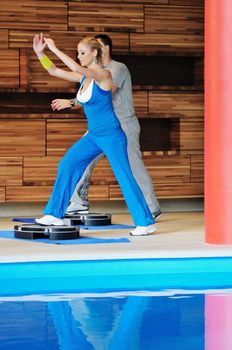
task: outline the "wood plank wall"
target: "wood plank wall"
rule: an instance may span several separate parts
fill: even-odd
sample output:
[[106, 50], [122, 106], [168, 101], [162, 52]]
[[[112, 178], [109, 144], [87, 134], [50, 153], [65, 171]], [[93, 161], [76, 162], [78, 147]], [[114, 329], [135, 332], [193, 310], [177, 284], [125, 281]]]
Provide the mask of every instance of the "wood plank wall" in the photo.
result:
[[[49, 1], [45, 0], [1, 0], [0, 13], [0, 92], [11, 92], [13, 102], [15, 92], [70, 92], [75, 93], [76, 85], [49, 76], [41, 67], [32, 49], [32, 39], [35, 33], [43, 32], [55, 39], [58, 46], [75, 59], [77, 42], [85, 36], [103, 32], [109, 34], [113, 40], [115, 54], [126, 55], [152, 55], [189, 56], [194, 57], [194, 85], [190, 87], [183, 86], [169, 87], [165, 86], [144, 88], [140, 86], [134, 86], [134, 97], [137, 114], [141, 118], [171, 118], [171, 149], [167, 151], [155, 151], [143, 152], [144, 161], [151, 176], [159, 198], [196, 197], [203, 197], [203, 126], [204, 122], [203, 99], [203, 0], [66, 0]], [[81, 137], [87, 128], [85, 119], [62, 114], [36, 112], [30, 113], [20, 112], [8, 113], [4, 106], [0, 106], [0, 202], [25, 202], [46, 201], [49, 197], [56, 174], [57, 166], [61, 157], [72, 143]], [[94, 170], [90, 192], [90, 198], [96, 200], [121, 199], [122, 195], [107, 160], [103, 158]], [[52, 57], [57, 64], [62, 67], [55, 57]]]

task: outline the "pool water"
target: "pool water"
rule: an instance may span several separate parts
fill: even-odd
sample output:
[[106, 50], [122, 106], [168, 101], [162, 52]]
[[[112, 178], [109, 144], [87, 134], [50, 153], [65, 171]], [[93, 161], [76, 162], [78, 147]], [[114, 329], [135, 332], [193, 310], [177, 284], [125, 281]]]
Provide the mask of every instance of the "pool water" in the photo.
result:
[[122, 259], [113, 260], [61, 261], [14, 263], [0, 263], [0, 350], [167, 350], [232, 350], [232, 257], [204, 257], [202, 258]]
[[[232, 325], [232, 289], [221, 289], [207, 291], [199, 290], [189, 291], [181, 290], [153, 291], [145, 292], [141, 291], [97, 293], [59, 294], [12, 296], [0, 296], [0, 350], [53, 350], [57, 349], [70, 350], [167, 350], [217, 350], [232, 349], [231, 333]], [[223, 347], [225, 343], [227, 347]]]

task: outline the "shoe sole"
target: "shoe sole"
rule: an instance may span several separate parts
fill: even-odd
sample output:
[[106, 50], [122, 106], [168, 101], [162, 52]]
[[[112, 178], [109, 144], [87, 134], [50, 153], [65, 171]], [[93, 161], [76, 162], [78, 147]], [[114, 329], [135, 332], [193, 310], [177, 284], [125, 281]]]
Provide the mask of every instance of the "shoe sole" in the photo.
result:
[[64, 224], [60, 225], [48, 224], [44, 224], [40, 223], [35, 220], [35, 222], [37, 225], [44, 226], [61, 226], [59, 227], [64, 226], [66, 226]]
[[151, 234], [156, 232], [158, 230], [154, 229], [156, 230], [152, 230], [146, 233], [136, 234], [134, 234], [130, 232], [130, 235], [133, 236], [144, 236], [151, 235]]

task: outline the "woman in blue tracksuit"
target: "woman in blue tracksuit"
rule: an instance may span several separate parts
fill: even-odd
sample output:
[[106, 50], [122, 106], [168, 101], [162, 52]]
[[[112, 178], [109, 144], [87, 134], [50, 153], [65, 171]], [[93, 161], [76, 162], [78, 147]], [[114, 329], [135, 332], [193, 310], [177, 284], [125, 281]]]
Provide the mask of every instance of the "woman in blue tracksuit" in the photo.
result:
[[[88, 122], [88, 133], [77, 142], [69, 149], [59, 164], [57, 176], [51, 196], [47, 205], [44, 211], [45, 216], [35, 221], [43, 225], [63, 225], [63, 218], [70, 199], [75, 189], [76, 184], [80, 179], [89, 163], [99, 154], [103, 152], [107, 158], [119, 183], [128, 207], [135, 223], [136, 229], [130, 232], [133, 235], [146, 235], [156, 231], [153, 218], [146, 203], [142, 193], [132, 173], [129, 163], [127, 153], [127, 140], [113, 109], [111, 87], [112, 89], [112, 80], [111, 73], [100, 65], [102, 53], [102, 47], [98, 40], [94, 38], [85, 38], [78, 45], [78, 57], [80, 61], [80, 65], [74, 61], [56, 47], [53, 39], [44, 38], [42, 34], [34, 36], [33, 47], [42, 65], [52, 75], [67, 80], [81, 83], [76, 99], [75, 104], [79, 106], [83, 106]], [[64, 62], [72, 71], [67, 71], [57, 68], [42, 51], [46, 46]]]

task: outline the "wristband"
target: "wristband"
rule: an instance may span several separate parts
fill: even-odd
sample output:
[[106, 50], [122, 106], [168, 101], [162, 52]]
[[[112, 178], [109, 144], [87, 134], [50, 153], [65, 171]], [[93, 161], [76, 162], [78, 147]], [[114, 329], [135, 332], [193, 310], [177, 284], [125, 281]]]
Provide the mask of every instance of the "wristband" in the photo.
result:
[[75, 99], [71, 99], [70, 102], [70, 109], [74, 108], [75, 104]]
[[53, 65], [53, 63], [46, 55], [41, 57], [40, 56], [39, 60], [44, 69], [49, 70]]

